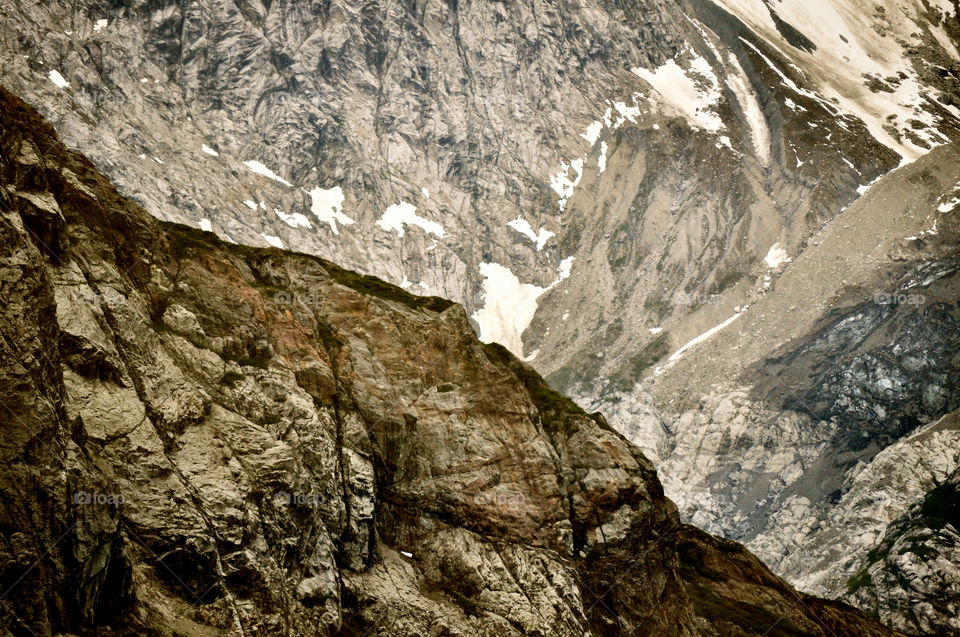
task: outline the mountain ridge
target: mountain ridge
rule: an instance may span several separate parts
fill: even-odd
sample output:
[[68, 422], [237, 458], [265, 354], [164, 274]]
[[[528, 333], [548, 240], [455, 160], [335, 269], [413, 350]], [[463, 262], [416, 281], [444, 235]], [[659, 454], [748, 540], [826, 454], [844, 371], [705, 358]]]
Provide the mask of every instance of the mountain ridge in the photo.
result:
[[[960, 134], [960, 32], [954, 0], [815, 1], [720, 0], [469, 2], [328, 1], [315, 5], [205, 0], [186, 6], [168, 2], [14, 2], [0, 6], [0, 81], [38, 107], [73, 147], [86, 154], [121, 190], [159, 218], [214, 230], [226, 240], [287, 247], [321, 256], [425, 295], [438, 294], [463, 304], [481, 340], [502, 342], [590, 412], [600, 410], [656, 463], [685, 520], [743, 542], [799, 588], [827, 596], [847, 595], [847, 580], [860, 573], [887, 526], [907, 514], [957, 464], [950, 430], [936, 437], [937, 463], [919, 457], [914, 437], [956, 407], [953, 391], [956, 278], [938, 265], [951, 263], [960, 190], [955, 147]], [[923, 630], [903, 607], [885, 609], [882, 596], [848, 598], [896, 624]], [[899, 275], [942, 271], [938, 279], [900, 290]], [[905, 468], [899, 488], [878, 478], [894, 457]], [[912, 592], [920, 594], [929, 564], [911, 564]], [[845, 343], [845, 354], [833, 358], [816, 348], [835, 338]], [[797, 390], [789, 397], [763, 384], [770, 376]], [[838, 311], [848, 323], [830, 331]], [[930, 387], [919, 394], [912, 373]]]
[[160, 224], [115, 191], [87, 160], [65, 149], [30, 107], [0, 88], [4, 234], [3, 405], [9, 414], [4, 439], [3, 605], [6, 635], [71, 633], [172, 635], [339, 634], [389, 627], [392, 634], [614, 634], [715, 635], [725, 634], [894, 635], [851, 607], [799, 594], [736, 543], [711, 537], [680, 522], [649, 461], [599, 416], [588, 416], [503, 348], [479, 343], [461, 306], [419, 297], [304, 255], [232, 245], [195, 229]]

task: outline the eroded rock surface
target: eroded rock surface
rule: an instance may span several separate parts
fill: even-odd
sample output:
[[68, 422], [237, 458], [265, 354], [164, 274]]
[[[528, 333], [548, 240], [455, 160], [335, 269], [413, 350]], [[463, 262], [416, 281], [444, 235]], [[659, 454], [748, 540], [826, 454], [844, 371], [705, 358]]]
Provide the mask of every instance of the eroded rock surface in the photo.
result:
[[210, 233], [158, 222], [120, 195], [84, 158], [67, 151], [29, 106], [2, 92], [3, 254], [3, 434], [2, 615], [5, 634], [296, 635], [300, 634], [483, 635], [764, 635], [892, 635], [859, 610], [799, 594], [736, 543], [720, 541], [681, 523], [649, 461], [598, 414], [588, 415], [548, 387], [534, 371], [502, 348], [478, 342], [462, 307], [435, 297], [418, 297], [311, 256], [225, 244]]
[[[959, 175], [950, 145], [960, 139], [960, 29], [953, 0], [802, 1], [720, 0], [473, 2], [326, 1], [318, 4], [271, 2], [9, 2], [0, 7], [0, 80], [40, 110], [128, 196], [162, 219], [211, 229], [224, 239], [312, 253], [427, 295], [436, 293], [464, 304], [484, 340], [502, 342], [591, 410], [599, 409], [664, 469], [667, 488], [687, 519], [744, 542], [794, 583], [822, 594], [839, 595], [882, 525], [896, 517], [888, 499], [858, 500], [857, 524], [844, 524], [837, 537], [854, 544], [828, 549], [827, 520], [847, 518], [850, 507], [830, 511], [882, 448], [906, 451], [900, 463], [913, 467], [914, 456], [897, 443], [956, 407], [941, 375], [953, 372], [942, 355], [924, 361], [918, 375], [888, 359], [903, 351], [949, 350], [933, 327], [955, 329], [932, 304], [950, 301], [949, 288], [908, 321], [908, 308], [869, 308], [849, 335], [868, 335], [858, 358], [833, 365], [827, 350], [790, 357], [842, 312], [850, 319], [912, 268], [950, 258]], [[70, 364], [121, 369], [116, 345], [77, 322], [87, 341], [71, 336]], [[783, 365], [831, 367], [809, 384], [802, 372], [777, 381], [798, 386], [790, 401], [757, 389], [758, 378], [779, 374]], [[40, 228], [57, 222], [57, 200], [33, 192], [15, 195]], [[156, 321], [190, 338], [201, 338], [202, 322], [175, 307]], [[885, 351], [869, 343], [900, 324], [912, 329]], [[918, 400], [918, 383], [941, 392]], [[835, 401], [833, 409], [796, 409]]]

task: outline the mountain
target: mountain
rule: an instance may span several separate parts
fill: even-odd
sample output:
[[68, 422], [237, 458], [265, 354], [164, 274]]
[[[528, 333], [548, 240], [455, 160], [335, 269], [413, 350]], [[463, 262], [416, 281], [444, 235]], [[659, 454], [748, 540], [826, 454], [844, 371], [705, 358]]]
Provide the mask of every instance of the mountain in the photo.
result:
[[64, 148], [49, 125], [19, 99], [0, 89], [3, 213], [2, 403], [4, 407], [2, 554], [3, 635], [291, 635], [314, 634], [468, 635], [894, 635], [868, 615], [847, 606], [798, 593], [739, 545], [682, 523], [650, 462], [598, 414], [588, 415], [501, 346], [478, 341], [462, 307], [437, 297], [420, 297], [310, 255], [227, 244], [211, 233], [158, 221], [123, 196], [84, 158]]
[[[957, 205], [960, 201], [960, 29], [954, 0], [779, 0], [605, 0], [513, 2], [224, 2], [26, 3], [15, 0], [0, 8], [0, 81], [30, 101], [126, 195], [163, 220], [211, 229], [226, 241], [293, 248], [393, 282], [418, 295], [437, 294], [461, 303], [482, 340], [502, 343], [589, 411], [601, 411], [663, 471], [665, 490], [687, 521], [744, 544], [802, 590], [833, 597], [846, 594], [890, 529], [960, 465], [956, 432], [936, 425], [957, 408]], [[927, 631], [908, 608], [888, 607], [883, 596], [847, 598], [914, 633]], [[916, 605], [941, 598], [941, 584], [912, 583]], [[947, 626], [950, 610], [929, 621]]]
[[[960, 472], [956, 471], [930, 490], [918, 502], [886, 528], [881, 539], [861, 563], [862, 568], [849, 582], [846, 597], [862, 606], [884, 609], [887, 622], [905, 630], [933, 635], [953, 635], [960, 627], [954, 593], [959, 560], [957, 528], [960, 523]], [[955, 413], [952, 417], [954, 427], [957, 418]]]

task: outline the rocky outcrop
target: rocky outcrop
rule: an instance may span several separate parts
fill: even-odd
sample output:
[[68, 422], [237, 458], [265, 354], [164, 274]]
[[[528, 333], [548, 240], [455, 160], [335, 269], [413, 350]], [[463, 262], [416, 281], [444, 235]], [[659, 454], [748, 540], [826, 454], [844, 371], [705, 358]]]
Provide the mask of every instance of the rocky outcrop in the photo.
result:
[[824, 510], [816, 523], [802, 522], [803, 514], [792, 522], [804, 530], [799, 535], [808, 537], [806, 549], [785, 559], [781, 564], [784, 569], [808, 575], [798, 584], [805, 590], [829, 591], [835, 595], [845, 593], [849, 582], [861, 569], [891, 525], [924, 499], [927, 493], [948, 479], [960, 464], [960, 427], [954, 412], [883, 450], [871, 460], [848, 472], [849, 483], [835, 495], [833, 505]]
[[928, 491], [903, 515], [889, 525], [875, 547], [861, 560], [860, 569], [847, 582], [846, 598], [865, 608], [873, 609], [886, 623], [911, 634], [939, 635], [954, 635], [960, 633], [960, 592], [956, 583], [960, 577], [960, 487], [960, 472], [956, 472]]
[[[897, 166], [901, 153], [911, 158], [958, 135], [950, 98], [957, 86], [948, 13], [907, 2], [893, 22], [845, 0], [829, 3], [854, 22], [838, 24], [830, 47], [798, 48], [767, 29], [769, 11], [760, 0], [738, 3], [706, 1], [485, 3], [329, 2], [310, 10], [284, 3], [204, 1], [192, 7], [137, 1], [108, 6], [86, 0], [69, 5], [15, 2], [2, 10], [3, 82], [36, 106], [131, 197], [160, 219], [208, 227], [228, 239], [266, 246], [270, 242], [335, 260], [423, 293], [440, 293], [464, 304], [488, 339], [503, 342], [525, 357], [566, 387], [607, 380], [627, 390], [663, 349], [680, 346], [688, 334], [748, 299], [767, 273], [762, 260], [776, 243], [791, 254], [815, 231], [858, 196], [857, 189]], [[527, 302], [518, 305], [496, 293], [510, 278]], [[558, 279], [557, 267], [572, 256], [574, 278]], [[600, 310], [584, 318], [574, 312], [586, 299]], [[837, 91], [837, 75], [852, 75], [856, 96], [848, 85]], [[659, 342], [647, 329], [670, 325]]]
[[597, 414], [589, 415], [549, 388], [534, 371], [501, 347], [478, 342], [462, 307], [435, 297], [419, 297], [312, 256], [226, 244], [209, 233], [157, 222], [123, 197], [83, 158], [66, 150], [31, 109], [5, 91], [0, 94], [3, 196], [3, 432], [2, 606], [4, 634], [147, 634], [262, 635], [386, 631], [393, 635], [563, 635], [892, 634], [859, 611], [797, 593], [737, 544], [715, 539], [680, 522], [649, 461]]
[[[955, 425], [958, 336], [957, 216], [951, 205], [960, 175], [955, 149], [944, 148], [881, 181], [830, 225], [785, 269], [771, 289], [728, 323], [670, 359], [635, 392], [609, 395], [618, 406], [611, 416], [633, 418], [636, 428], [624, 430], [652, 451], [668, 493], [694, 524], [739, 540], [802, 589], [832, 596], [846, 594], [848, 581], [859, 574], [889, 526], [956, 470], [958, 442]], [[891, 621], [907, 606], [924, 599], [957, 600], [951, 568], [938, 569], [933, 561], [928, 576], [910, 579], [909, 601], [887, 608], [897, 595], [883, 596], [863, 607]], [[936, 628], [948, 631], [953, 614], [947, 602], [927, 607], [925, 624], [895, 622], [894, 626], [920, 634]], [[583, 403], [599, 409], [603, 400]], [[856, 238], [836, 225], [855, 230]], [[892, 207], [903, 214], [890, 218]]]
[[[957, 3], [916, 0], [773, 2], [749, 0], [465, 2], [327, 1], [314, 6], [277, 2], [12, 2], [0, 6], [0, 78], [53, 121], [70, 147], [81, 149], [128, 196], [162, 219], [212, 229], [225, 240], [293, 248], [384, 278], [419, 294], [438, 294], [462, 303], [483, 340], [504, 343], [591, 411], [601, 409], [664, 470], [666, 486], [687, 520], [744, 542], [791, 581], [820, 594], [838, 595], [886, 524], [907, 511], [862, 497], [881, 464], [859, 476], [885, 446], [884, 466], [912, 463], [916, 452], [898, 444], [953, 409], [951, 350], [953, 275], [907, 290], [936, 301], [893, 309], [870, 302], [911, 274], [949, 261], [959, 177], [950, 143], [960, 138]], [[126, 368], [115, 344], [99, 349], [71, 334], [64, 358], [87, 373]], [[47, 196], [18, 194], [36, 233], [56, 253], [57, 208]], [[205, 329], [183, 304], [155, 321], [197, 339]], [[827, 551], [830, 520], [844, 518], [836, 537], [853, 543]], [[840, 341], [847, 348], [835, 365], [829, 348]], [[771, 375], [791, 396], [763, 384]], [[909, 492], [935, 476], [924, 470]], [[92, 328], [67, 317], [80, 335]]]

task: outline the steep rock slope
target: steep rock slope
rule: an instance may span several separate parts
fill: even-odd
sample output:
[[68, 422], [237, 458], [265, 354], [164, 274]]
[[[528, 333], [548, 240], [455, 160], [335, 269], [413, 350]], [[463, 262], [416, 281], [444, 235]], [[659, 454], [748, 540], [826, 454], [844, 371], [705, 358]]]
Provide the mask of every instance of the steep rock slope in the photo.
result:
[[[952, 474], [941, 478], [904, 513], [886, 527], [879, 541], [860, 562], [858, 572], [847, 581], [846, 597], [864, 608], [872, 608], [889, 624], [909, 633], [936, 635], [953, 635], [960, 631], [960, 608], [957, 583], [960, 578], [960, 534], [960, 470], [954, 470]], [[957, 417], [956, 412], [932, 429], [927, 435], [958, 427]]]
[[501, 347], [478, 342], [461, 307], [436, 297], [419, 297], [312, 256], [225, 244], [210, 233], [158, 222], [116, 192], [87, 160], [66, 150], [28, 105], [0, 89], [2, 179], [3, 409], [2, 625], [5, 635], [97, 634], [214, 635], [336, 634], [539, 635], [893, 635], [859, 610], [797, 593], [740, 546], [682, 524], [647, 458], [608, 425], [549, 389], [536, 373]]
[[[855, 230], [855, 234], [825, 230], [783, 273], [771, 291], [690, 349], [676, 353], [634, 394], [615, 394], [608, 401], [620, 403], [610, 418], [634, 422], [635, 435], [663, 472], [667, 491], [697, 524], [742, 541], [799, 586], [825, 594], [841, 595], [887, 527], [958, 467], [958, 438], [949, 413], [957, 409], [960, 320], [957, 238], [960, 227], [952, 207], [960, 172], [955, 149], [945, 147], [876, 185], [867, 196], [832, 222]], [[912, 584], [907, 606], [941, 594], [956, 604], [958, 586], [921, 578]], [[932, 625], [946, 628], [954, 615], [945, 605], [945, 613], [914, 630], [921, 635]], [[949, 568], [940, 575], [951, 582]]]
[[[439, 293], [464, 303], [483, 333], [523, 356], [542, 351], [538, 366], [566, 381], [620, 378], [628, 384], [641, 368], [636, 355], [652, 337], [647, 330], [670, 318], [673, 343], [715, 316], [698, 299], [726, 290], [733, 303], [743, 302], [766, 271], [762, 261], [775, 243], [790, 252], [877, 176], [956, 134], [953, 107], [936, 100], [957, 82], [949, 62], [942, 77], [928, 68], [950, 56], [941, 24], [948, 14], [926, 11], [909, 22], [925, 44], [914, 59], [904, 55], [904, 27], [883, 36], [884, 47], [873, 56], [907, 78], [888, 101], [904, 121], [883, 124], [896, 130], [874, 136], [874, 112], [858, 102], [837, 106], [814, 57], [794, 60], [794, 49], [776, 46], [746, 8], [702, 2], [591, 2], [322, 3], [311, 7], [281, 3], [202, 2], [190, 7], [160, 3], [13, 3], [3, 11], [4, 81], [42, 109], [67, 136], [132, 196], [159, 218], [208, 227], [231, 239], [282, 245], [332, 258], [421, 292]], [[586, 298], [601, 307], [595, 322], [559, 320]], [[853, 24], [842, 28], [852, 49], [871, 39]], [[594, 355], [601, 344], [626, 353], [598, 363]], [[676, 292], [693, 301], [673, 303]], [[587, 370], [574, 378], [564, 368]]]
[[[160, 218], [211, 228], [227, 239], [293, 247], [384, 277], [416, 293], [440, 293], [463, 303], [484, 340], [499, 341], [546, 373], [551, 382], [603, 412], [666, 469], [667, 489], [688, 519], [750, 544], [781, 574], [820, 593], [838, 595], [886, 524], [907, 510], [879, 504], [836, 532], [857, 542], [830, 550], [821, 529], [880, 449], [905, 450], [897, 442], [956, 407], [949, 381], [953, 302], [950, 246], [958, 176], [953, 150], [960, 110], [957, 4], [951, 1], [751, 0], [624, 2], [326, 2], [315, 4], [205, 1], [195, 3], [9, 2], [1, 8], [2, 79], [39, 108], [130, 196]], [[870, 303], [876, 294], [913, 290], [910, 271], [945, 273], [922, 306]], [[889, 360], [903, 351], [920, 354], [922, 373], [943, 395], [919, 396], [916, 381], [899, 383], [916, 370]], [[798, 391], [787, 397], [759, 380], [773, 375]], [[847, 358], [833, 362], [824, 347], [841, 337]], [[838, 398], [843, 409], [821, 408]]]

